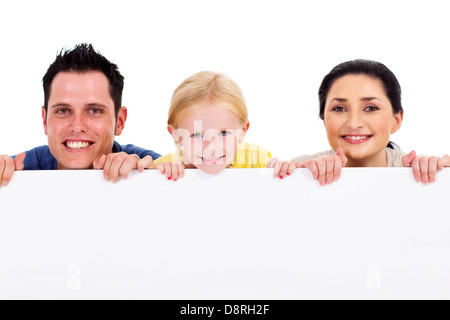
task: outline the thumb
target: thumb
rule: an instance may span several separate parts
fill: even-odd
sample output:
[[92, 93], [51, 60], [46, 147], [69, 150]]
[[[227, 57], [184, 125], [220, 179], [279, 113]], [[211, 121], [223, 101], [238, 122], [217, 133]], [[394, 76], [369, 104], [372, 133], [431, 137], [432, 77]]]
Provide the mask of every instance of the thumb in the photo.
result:
[[144, 169], [153, 169], [154, 167], [153, 159], [151, 156], [147, 156], [142, 159], [138, 161], [137, 166], [138, 172], [140, 172], [140, 173], [144, 171]]
[[340, 146], [337, 151], [338, 157], [339, 155], [342, 160], [342, 164], [344, 168], [345, 167], [348, 161], [348, 160], [344, 153], [342, 148]]
[[102, 155], [102, 156], [93, 162], [93, 166], [95, 170], [99, 170], [103, 169], [104, 166], [106, 161], [106, 155]]
[[416, 154], [415, 150], [413, 150], [407, 155], [402, 158], [403, 166], [406, 167], [411, 167], [412, 162], [416, 156]]
[[15, 161], [15, 166], [16, 170], [20, 170], [19, 171], [24, 169], [24, 162], [26, 155], [26, 153], [21, 153], [17, 155], [14, 161]]

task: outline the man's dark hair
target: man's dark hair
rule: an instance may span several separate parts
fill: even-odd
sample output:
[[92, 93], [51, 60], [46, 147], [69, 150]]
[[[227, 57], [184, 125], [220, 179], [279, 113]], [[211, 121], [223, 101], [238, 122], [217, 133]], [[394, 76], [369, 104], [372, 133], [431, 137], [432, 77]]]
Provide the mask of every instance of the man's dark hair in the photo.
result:
[[44, 98], [44, 108], [47, 113], [51, 85], [54, 78], [59, 72], [71, 72], [84, 73], [92, 71], [98, 71], [103, 73], [107, 78], [109, 82], [109, 91], [115, 106], [115, 112], [116, 118], [122, 105], [122, 95], [124, 83], [124, 78], [120, 73], [116, 64], [110, 62], [102, 55], [94, 50], [93, 45], [84, 43], [76, 45], [72, 50], [61, 50], [52, 64], [51, 64], [43, 78]]

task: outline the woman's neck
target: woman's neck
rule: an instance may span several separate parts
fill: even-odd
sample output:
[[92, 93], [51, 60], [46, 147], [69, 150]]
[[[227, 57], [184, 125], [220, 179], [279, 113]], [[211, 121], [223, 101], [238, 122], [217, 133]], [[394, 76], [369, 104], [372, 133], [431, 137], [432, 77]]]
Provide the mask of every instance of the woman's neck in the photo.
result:
[[385, 149], [379, 153], [371, 157], [367, 157], [363, 159], [348, 159], [347, 167], [387, 167], [387, 153]]

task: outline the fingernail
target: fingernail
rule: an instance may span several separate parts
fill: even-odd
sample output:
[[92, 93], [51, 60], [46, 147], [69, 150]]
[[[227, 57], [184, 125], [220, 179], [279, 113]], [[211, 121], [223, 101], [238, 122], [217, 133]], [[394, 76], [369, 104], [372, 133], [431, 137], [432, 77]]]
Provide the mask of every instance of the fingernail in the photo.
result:
[[283, 179], [283, 177], [281, 176], [278, 178]]
[[177, 181], [179, 179], [175, 179], [172, 181]]
[[105, 175], [104, 178], [104, 180], [109, 181], [110, 179], [110, 177]]
[[287, 173], [288, 176], [290, 176], [290, 173]]
[[3, 181], [2, 186], [6, 187], [7, 186], [9, 182], [7, 181]]
[[169, 177], [166, 179], [170, 180], [173, 178]]

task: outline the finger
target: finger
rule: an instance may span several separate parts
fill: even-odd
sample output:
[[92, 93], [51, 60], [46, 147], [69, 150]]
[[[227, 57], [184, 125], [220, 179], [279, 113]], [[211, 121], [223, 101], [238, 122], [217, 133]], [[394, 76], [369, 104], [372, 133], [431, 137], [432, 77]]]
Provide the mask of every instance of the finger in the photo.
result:
[[21, 153], [17, 155], [14, 161], [15, 161], [15, 169], [16, 171], [20, 171], [24, 169], [24, 161], [26, 157], [26, 153]]
[[106, 161], [106, 155], [102, 155], [102, 156], [93, 162], [93, 166], [95, 170], [99, 170], [103, 169], [104, 166]]
[[158, 163], [156, 166], [156, 167], [160, 172], [162, 174], [166, 173], [165, 172], [165, 167], [163, 163]]
[[137, 169], [140, 173], [144, 171], [144, 169], [151, 169], [155, 168], [152, 157], [151, 156], [147, 156], [142, 159], [138, 161], [137, 165]]
[[178, 180], [179, 176], [178, 167], [178, 163], [176, 162], [172, 162], [172, 177], [173, 181], [174, 181]]
[[417, 157], [415, 157], [412, 161], [412, 163], [408, 166], [411, 166], [413, 171], [413, 175], [416, 182], [421, 182], [421, 175], [419, 162]]
[[412, 165], [413, 159], [416, 158], [416, 154], [415, 150], [413, 150], [407, 155], [402, 158], [402, 162], [404, 167], [411, 167]]
[[282, 163], [280, 170], [280, 179], [281, 179], [285, 178], [288, 172], [290, 162], [288, 161], [286, 161]]
[[431, 157], [428, 162], [428, 175], [430, 183], [434, 183], [436, 179], [437, 166], [438, 164], [439, 158], [437, 157]]
[[136, 169], [138, 161], [139, 161], [138, 158], [133, 155], [128, 155], [124, 160], [119, 170], [119, 175], [123, 177], [124, 179], [128, 179], [129, 175], [130, 172], [134, 169]]
[[3, 158], [6, 156], [0, 156], [0, 186], [3, 185], [3, 177], [4, 171], [6, 167], [6, 160]]
[[267, 168], [274, 168], [275, 164], [278, 162], [278, 158], [272, 158], [274, 159], [270, 159], [267, 165]]
[[179, 161], [181, 162], [178, 162], [178, 165], [179, 177], [182, 178], [184, 177], [184, 170], [185, 168], [183, 162]]
[[280, 176], [280, 171], [282, 166], [282, 162], [281, 161], [277, 161], [275, 164], [274, 169], [274, 177], [276, 178], [280, 177], [282, 179]]
[[337, 156], [339, 157], [335, 157], [334, 171], [333, 172], [334, 177], [334, 181], [338, 181], [340, 177], [343, 164], [343, 160], [341, 156]]
[[302, 168], [303, 166], [301, 163], [295, 162], [294, 161], [296, 168]]
[[[121, 153], [111, 153], [106, 156], [106, 160], [103, 167], [105, 181], [106, 180], [108, 181], [113, 178], [111, 176], [112, 172], [111, 170], [113, 163], [117, 157], [121, 157], [123, 158], [129, 155], [124, 152], [119, 152]], [[117, 178], [118, 176], [118, 170], [117, 173]]]
[[319, 183], [322, 187], [323, 186], [326, 184], [326, 177], [327, 163], [324, 159], [320, 159], [317, 161], [317, 165], [319, 173]]
[[340, 157], [342, 165], [342, 167], [346, 167], [347, 161], [348, 163], [348, 159], [345, 155], [342, 148], [340, 146], [337, 151], [337, 155]]
[[[3, 158], [5, 163], [3, 171], [3, 180], [1, 183], [2, 186], [7, 186], [9, 183], [10, 182], [15, 170], [15, 161], [11, 157], [7, 156]], [[1, 182], [1, 178], [0, 180]]]
[[314, 180], [318, 180], [319, 178], [319, 172], [317, 164], [318, 163], [314, 160], [310, 160], [312, 161], [308, 161], [303, 165], [307, 166], [305, 167], [310, 170], [312, 174]]
[[123, 154], [119, 154], [115, 156], [111, 163], [110, 170], [109, 168], [108, 176], [112, 179], [110, 180], [114, 183], [118, 182], [119, 178], [119, 173], [120, 169], [124, 162], [127, 156], [121, 155]]
[[167, 179], [170, 180], [172, 179], [172, 162], [167, 162], [165, 163], [164, 164], [165, 170]]
[[291, 162], [290, 161], [287, 173], [288, 176], [290, 176], [294, 171], [297, 167], [297, 164], [299, 163]]
[[428, 159], [424, 157], [423, 157], [419, 159], [420, 170], [421, 174], [421, 179], [422, 183], [427, 184], [429, 183], [428, 170]]
[[334, 167], [335, 157], [328, 157], [325, 159], [326, 163], [326, 172], [325, 174], [326, 184], [331, 184], [334, 180]]
[[438, 169], [439, 171], [443, 169], [444, 167], [448, 167], [450, 164], [450, 156], [448, 155], [443, 156], [440, 160], [439, 158], [438, 165]]

